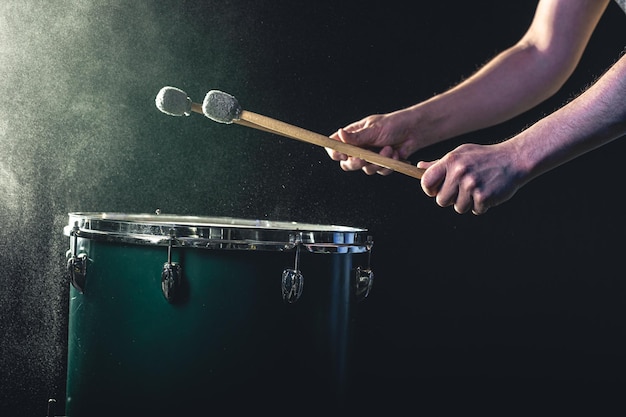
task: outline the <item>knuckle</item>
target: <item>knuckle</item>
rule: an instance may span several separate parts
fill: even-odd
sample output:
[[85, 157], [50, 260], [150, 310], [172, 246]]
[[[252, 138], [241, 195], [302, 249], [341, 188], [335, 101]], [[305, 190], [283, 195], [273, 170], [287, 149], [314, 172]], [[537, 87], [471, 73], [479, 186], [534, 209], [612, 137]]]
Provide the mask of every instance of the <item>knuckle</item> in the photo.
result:
[[476, 176], [471, 174], [465, 176], [463, 182], [463, 187], [467, 192], [472, 193], [479, 189], [479, 182]]
[[479, 188], [475, 188], [477, 189], [474, 189], [472, 194], [475, 205], [479, 205], [481, 206], [485, 205], [485, 204], [487, 197], [483, 190]]

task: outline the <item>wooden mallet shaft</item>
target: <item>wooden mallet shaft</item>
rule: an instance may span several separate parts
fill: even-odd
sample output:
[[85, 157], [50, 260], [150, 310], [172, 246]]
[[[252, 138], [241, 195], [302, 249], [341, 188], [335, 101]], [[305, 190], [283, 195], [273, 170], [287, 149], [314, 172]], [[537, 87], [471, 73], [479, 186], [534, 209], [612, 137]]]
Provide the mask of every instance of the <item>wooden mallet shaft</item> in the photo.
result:
[[331, 149], [349, 156], [359, 158], [373, 164], [419, 179], [421, 178], [425, 170], [418, 168], [412, 164], [386, 157], [372, 151], [332, 139], [328, 137], [275, 119], [242, 109], [235, 97], [222, 91], [212, 90], [206, 95], [202, 106], [192, 102], [191, 109], [221, 123], [234, 123], [276, 134], [289, 138]]
[[240, 114], [240, 119], [233, 122], [282, 135], [286, 137], [331, 149], [350, 156], [362, 159], [366, 161], [418, 179], [420, 180], [425, 170], [408, 163], [389, 158], [372, 151], [332, 139], [326, 136], [289, 124], [272, 118], [248, 111], [244, 110]]
[[[271, 130], [254, 124], [254, 123], [243, 120], [234, 120], [233, 123], [248, 127], [257, 129], [266, 132], [276, 134], [292, 139], [297, 139], [282, 133]], [[194, 112], [204, 115], [202, 105], [198, 103], [192, 102], [191, 109]]]

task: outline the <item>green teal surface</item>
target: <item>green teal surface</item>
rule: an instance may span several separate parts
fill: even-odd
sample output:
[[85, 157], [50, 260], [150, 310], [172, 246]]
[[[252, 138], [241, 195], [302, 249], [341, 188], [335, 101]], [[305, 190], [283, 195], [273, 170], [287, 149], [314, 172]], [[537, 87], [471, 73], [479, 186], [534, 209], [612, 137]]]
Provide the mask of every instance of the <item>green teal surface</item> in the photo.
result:
[[161, 270], [167, 258], [167, 247], [88, 242], [89, 262], [84, 295], [71, 288], [70, 300], [66, 415], [72, 417], [89, 416], [131, 412], [154, 415], [169, 415], [197, 410], [209, 404], [227, 404], [234, 407], [243, 406], [242, 398], [255, 402], [265, 409], [280, 408], [306, 400], [332, 405], [341, 401], [349, 378], [349, 355], [353, 315], [350, 297], [353, 257], [363, 255], [302, 253], [300, 265], [305, 281], [302, 298], [292, 305], [282, 301], [280, 286], [282, 270], [293, 267], [295, 252], [174, 248], [172, 260], [181, 264], [184, 278], [183, 295], [177, 303], [171, 304], [164, 298], [161, 288]]

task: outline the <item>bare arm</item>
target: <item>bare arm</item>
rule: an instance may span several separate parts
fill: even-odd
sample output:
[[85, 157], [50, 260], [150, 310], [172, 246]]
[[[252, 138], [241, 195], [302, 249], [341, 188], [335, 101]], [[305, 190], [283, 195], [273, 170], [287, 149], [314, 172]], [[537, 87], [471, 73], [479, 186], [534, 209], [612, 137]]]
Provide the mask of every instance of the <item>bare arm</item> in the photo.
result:
[[590, 88], [576, 99], [556, 112], [540, 121], [518, 136], [516, 147], [520, 149], [519, 158], [524, 161], [526, 182], [584, 153], [626, 134], [626, 54]]
[[[384, 115], [371, 115], [338, 131], [331, 137], [359, 146], [380, 147], [383, 155], [400, 159], [406, 159], [417, 150], [453, 137], [503, 122], [531, 108], [555, 93], [569, 77], [579, 61], [586, 45], [609, 0], [541, 0], [529, 29], [515, 45], [499, 54], [476, 73], [452, 89], [408, 108]], [[390, 172], [331, 150], [327, 150], [332, 159], [339, 161], [344, 170], [362, 169], [369, 174], [377, 172], [385, 174]]]
[[422, 187], [427, 194], [436, 198], [437, 203], [442, 206], [454, 205], [455, 210], [461, 213], [471, 210], [477, 214], [485, 213], [489, 208], [508, 200], [519, 188], [538, 176], [574, 158], [626, 134], [626, 56], [622, 58], [589, 89], [567, 105], [533, 125], [515, 137], [499, 144], [486, 146], [466, 144], [459, 147], [434, 163], [419, 163], [421, 167], [428, 168], [422, 179]]
[[456, 87], [428, 101], [423, 105], [429, 107], [426, 111], [438, 120], [436, 136], [429, 139], [439, 141], [505, 121], [535, 106], [555, 93], [569, 77], [576, 67], [592, 33], [607, 5], [609, 0], [541, 0], [538, 5], [534, 18], [527, 32], [516, 45], [502, 52], [471, 77]]

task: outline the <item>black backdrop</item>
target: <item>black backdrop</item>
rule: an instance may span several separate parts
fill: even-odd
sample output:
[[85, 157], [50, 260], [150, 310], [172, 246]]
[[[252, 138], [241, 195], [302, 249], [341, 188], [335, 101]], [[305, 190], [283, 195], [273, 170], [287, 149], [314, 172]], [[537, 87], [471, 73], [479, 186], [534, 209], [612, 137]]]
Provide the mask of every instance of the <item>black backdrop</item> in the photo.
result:
[[[336, 224], [368, 228], [376, 240], [372, 260], [377, 279], [371, 297], [359, 306], [358, 347], [352, 356], [360, 364], [356, 384], [365, 403], [386, 408], [499, 410], [506, 415], [521, 407], [536, 407], [545, 399], [553, 411], [605, 404], [617, 398], [623, 380], [625, 299], [622, 267], [624, 223], [620, 166], [624, 144], [616, 141], [534, 181], [504, 205], [479, 218], [438, 207], [421, 192], [418, 181], [398, 174], [384, 177], [342, 172], [320, 148], [236, 126], [218, 125], [196, 114], [186, 118], [169, 118], [154, 107], [154, 97], [163, 85], [180, 86], [197, 102], [214, 87], [235, 94], [245, 108], [324, 134], [369, 114], [398, 109], [445, 90], [520, 37], [532, 17], [534, 2], [432, 2], [421, 5], [391, 0], [371, 7], [358, 2], [317, 1], [302, 4], [284, 1], [61, 1], [45, 5], [31, 0], [0, 5], [3, 99], [0, 103], [1, 350], [0, 409], [8, 415], [43, 415], [47, 398], [63, 399], [68, 286], [63, 270], [68, 241], [61, 233], [69, 211], [142, 212], [226, 216]], [[572, 97], [615, 60], [623, 47], [624, 15], [611, 3], [576, 72], [560, 93], [534, 110], [500, 126], [472, 134], [421, 151], [414, 160], [436, 158], [463, 141], [486, 143], [508, 137]]]

